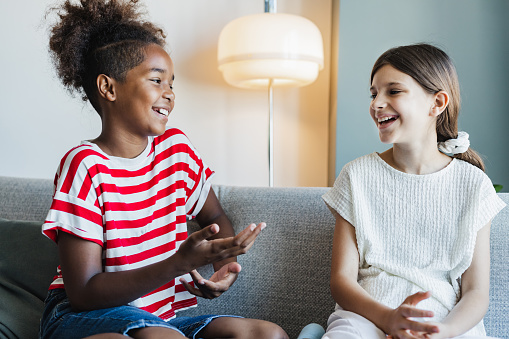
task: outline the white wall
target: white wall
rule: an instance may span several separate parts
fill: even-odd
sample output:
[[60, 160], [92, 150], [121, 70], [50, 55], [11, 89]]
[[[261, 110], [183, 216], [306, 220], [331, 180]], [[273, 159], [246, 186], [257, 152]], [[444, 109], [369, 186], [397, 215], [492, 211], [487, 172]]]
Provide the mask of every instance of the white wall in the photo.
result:
[[[169, 123], [184, 130], [205, 160], [217, 173], [215, 184], [259, 186], [268, 186], [267, 144], [268, 114], [268, 94], [264, 91], [243, 90], [227, 86], [216, 67], [217, 39], [222, 28], [230, 21], [240, 16], [263, 12], [263, 0], [164, 0], [145, 0], [149, 19], [163, 26], [167, 34], [168, 46], [175, 64], [176, 79], [175, 83], [176, 105]], [[96, 137], [101, 129], [98, 115], [78, 98], [71, 98], [60, 84], [52, 67], [47, 50], [48, 38], [45, 11], [54, 0], [0, 1], [0, 38], [2, 49], [0, 56], [3, 80], [0, 86], [0, 175], [21, 177], [52, 178], [62, 154], [82, 140]], [[327, 186], [328, 152], [329, 67], [332, 0], [279, 0], [278, 12], [300, 15], [312, 20], [323, 34], [326, 61], [317, 81], [311, 85], [298, 89], [275, 89], [275, 186]]]

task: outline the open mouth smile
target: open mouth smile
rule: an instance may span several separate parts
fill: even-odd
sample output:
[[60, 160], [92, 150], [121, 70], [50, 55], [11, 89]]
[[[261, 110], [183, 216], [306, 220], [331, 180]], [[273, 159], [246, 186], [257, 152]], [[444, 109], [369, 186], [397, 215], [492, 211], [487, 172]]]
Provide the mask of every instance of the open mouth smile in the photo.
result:
[[160, 114], [165, 116], [168, 117], [170, 112], [168, 109], [162, 108], [153, 108], [153, 110]]
[[383, 117], [377, 118], [377, 123], [378, 121], [379, 128], [384, 128], [389, 126], [390, 125], [400, 117], [397, 116], [387, 116]]

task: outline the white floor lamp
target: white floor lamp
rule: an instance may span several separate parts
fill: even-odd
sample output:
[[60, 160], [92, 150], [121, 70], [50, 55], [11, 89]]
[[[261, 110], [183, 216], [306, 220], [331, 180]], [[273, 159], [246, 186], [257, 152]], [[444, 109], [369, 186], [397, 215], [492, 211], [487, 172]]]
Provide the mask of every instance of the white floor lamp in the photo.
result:
[[276, 0], [265, 0], [265, 13], [256, 14], [242, 17], [234, 20], [227, 24], [220, 33], [218, 44], [218, 65], [227, 83], [237, 87], [255, 89], [269, 89], [269, 186], [272, 187], [274, 182], [273, 159], [273, 88], [281, 86], [299, 87], [307, 85], [316, 80], [318, 73], [323, 67], [323, 45], [321, 33], [317, 27], [309, 20], [300, 16], [278, 13]]

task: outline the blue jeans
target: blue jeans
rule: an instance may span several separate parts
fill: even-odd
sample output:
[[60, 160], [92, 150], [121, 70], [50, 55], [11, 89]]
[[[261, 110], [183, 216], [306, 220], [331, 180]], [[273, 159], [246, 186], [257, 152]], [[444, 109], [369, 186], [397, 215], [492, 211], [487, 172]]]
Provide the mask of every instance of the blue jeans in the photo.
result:
[[64, 339], [81, 338], [102, 333], [119, 333], [127, 335], [130, 330], [151, 326], [156, 326], [170, 328], [189, 338], [198, 339], [196, 335], [214, 319], [223, 316], [217, 315], [206, 315], [195, 317], [178, 317], [165, 321], [158, 317], [150, 313], [133, 306], [123, 306], [111, 308], [80, 312], [73, 312], [71, 308], [69, 300], [64, 289], [55, 289], [49, 291], [45, 303], [45, 307], [41, 321], [39, 339], [56, 339], [60, 338]]

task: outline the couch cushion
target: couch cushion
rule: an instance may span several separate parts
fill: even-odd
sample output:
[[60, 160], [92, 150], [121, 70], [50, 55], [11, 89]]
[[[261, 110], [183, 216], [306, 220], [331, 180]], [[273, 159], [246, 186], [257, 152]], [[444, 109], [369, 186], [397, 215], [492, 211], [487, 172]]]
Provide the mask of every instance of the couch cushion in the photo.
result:
[[[488, 335], [495, 337], [508, 338], [509, 286], [509, 212], [509, 207], [506, 206], [493, 220], [491, 227], [491, 237], [490, 241], [491, 247], [491, 258], [490, 299], [490, 305], [484, 320], [486, 330]], [[499, 197], [509, 206], [509, 193], [498, 193]]]
[[[218, 198], [237, 233], [253, 222], [267, 222], [267, 228], [263, 230], [247, 254], [237, 257], [243, 268], [233, 287], [219, 298], [212, 300], [198, 299], [199, 307], [177, 314], [182, 315], [217, 314], [230, 314], [271, 321], [281, 326], [291, 338], [296, 338], [305, 325], [313, 322], [325, 326], [329, 315], [334, 311], [334, 302], [329, 291], [330, 264], [334, 218], [320, 198], [328, 188], [257, 188], [213, 186]], [[213, 271], [211, 267], [207, 266], [198, 270], [207, 278], [211, 276]], [[190, 231], [198, 229], [197, 225], [190, 224]]]
[[0, 338], [37, 338], [40, 318], [47, 289], [55, 273], [58, 262], [57, 246], [41, 234], [41, 222], [23, 221], [13, 221], [0, 218]]

